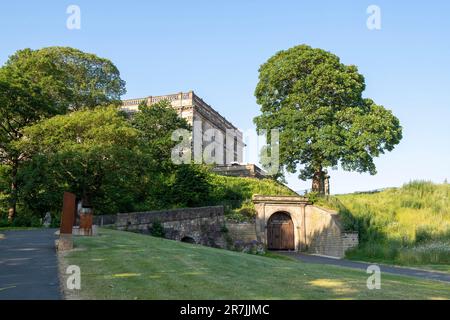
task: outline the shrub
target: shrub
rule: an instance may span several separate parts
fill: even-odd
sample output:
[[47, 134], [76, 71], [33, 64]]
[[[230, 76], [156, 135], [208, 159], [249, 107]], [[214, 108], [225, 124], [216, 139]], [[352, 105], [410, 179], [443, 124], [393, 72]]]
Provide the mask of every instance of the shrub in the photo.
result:
[[150, 234], [155, 237], [164, 238], [165, 236], [165, 230], [161, 222], [159, 221], [155, 221], [150, 228]]
[[415, 243], [418, 244], [419, 244], [431, 241], [433, 239], [432, 230], [429, 226], [421, 226], [417, 228], [415, 234]]
[[186, 207], [196, 207], [208, 204], [211, 191], [211, 187], [209, 180], [210, 175], [206, 167], [198, 165], [179, 165], [176, 169], [173, 183], [171, 183], [171, 199], [177, 206]]
[[52, 213], [51, 217], [51, 222], [50, 227], [53, 228], [59, 228], [61, 224], [61, 214], [57, 213], [57, 214]]
[[0, 228], [9, 227], [11, 226], [11, 224], [6, 217], [2, 217], [1, 219], [0, 217]]
[[13, 227], [28, 227], [37, 228], [42, 226], [42, 222], [40, 217], [38, 217], [27, 211], [21, 211], [14, 219], [11, 225]]

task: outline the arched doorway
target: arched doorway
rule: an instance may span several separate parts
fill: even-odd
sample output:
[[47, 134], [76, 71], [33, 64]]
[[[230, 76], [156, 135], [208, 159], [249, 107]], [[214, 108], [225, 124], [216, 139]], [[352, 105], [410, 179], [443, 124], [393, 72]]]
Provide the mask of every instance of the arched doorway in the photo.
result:
[[294, 231], [294, 225], [292, 220], [289, 214], [284, 212], [276, 212], [269, 218], [267, 226], [267, 241], [268, 249], [273, 250], [295, 250]]
[[196, 244], [196, 242], [192, 237], [186, 236], [182, 238], [181, 241], [182, 242], [193, 244]]

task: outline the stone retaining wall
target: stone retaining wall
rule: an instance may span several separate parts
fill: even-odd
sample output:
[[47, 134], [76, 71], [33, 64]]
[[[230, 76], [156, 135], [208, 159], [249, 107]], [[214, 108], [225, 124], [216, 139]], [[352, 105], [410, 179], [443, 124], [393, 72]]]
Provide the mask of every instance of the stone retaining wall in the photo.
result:
[[287, 212], [294, 221], [295, 231], [296, 250], [317, 254], [344, 258], [346, 250], [358, 246], [358, 234], [353, 232], [345, 232], [340, 222], [339, 217], [336, 212], [314, 206], [301, 199], [281, 197], [270, 197], [271, 203], [264, 204], [258, 203], [256, 207], [259, 214], [255, 222], [238, 223], [225, 220], [223, 205], [219, 206], [195, 208], [186, 208], [170, 210], [117, 214], [109, 216], [99, 216], [94, 218], [96, 225], [113, 225], [120, 230], [144, 233], [151, 233], [154, 223], [159, 222], [164, 229], [165, 237], [169, 239], [196, 243], [213, 247], [232, 248], [260, 245], [265, 246], [267, 242], [267, 222], [271, 215], [277, 212]]
[[339, 218], [337, 212], [310, 205], [305, 206], [306, 234], [307, 252], [336, 257], [344, 257], [347, 250], [358, 245], [358, 233], [349, 233], [345, 232]]
[[131, 231], [143, 233], [151, 233], [154, 223], [160, 223], [164, 230], [165, 238], [174, 240], [191, 242], [214, 247], [224, 247], [225, 243], [223, 236], [223, 227], [225, 223], [224, 212], [223, 206], [215, 206], [211, 207], [187, 208], [169, 210], [118, 214], [115, 222], [115, 226], [118, 230]]
[[256, 233], [255, 223], [243, 223], [229, 222], [229, 220], [226, 224], [227, 230], [228, 228], [228, 233], [232, 240], [235, 241], [250, 242], [255, 241], [257, 240]]

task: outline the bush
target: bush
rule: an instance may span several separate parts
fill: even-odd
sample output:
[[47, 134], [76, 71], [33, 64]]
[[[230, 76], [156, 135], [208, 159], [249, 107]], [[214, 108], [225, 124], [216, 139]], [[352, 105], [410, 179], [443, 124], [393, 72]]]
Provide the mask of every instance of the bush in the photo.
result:
[[212, 188], [210, 199], [210, 205], [224, 205], [227, 219], [228, 219], [238, 222], [253, 220], [256, 214], [252, 200], [252, 196], [256, 194], [273, 195], [296, 195], [294, 192], [279, 182], [271, 179], [259, 179], [243, 177], [233, 177], [211, 174], [210, 181]]
[[23, 211], [18, 213], [16, 217], [14, 219], [11, 225], [13, 227], [28, 227], [37, 228], [42, 226], [42, 223], [41, 218], [34, 215], [29, 212], [23, 212]]
[[171, 189], [171, 202], [178, 207], [197, 207], [207, 205], [210, 199], [211, 187], [209, 180], [210, 175], [207, 167], [199, 165], [183, 165], [176, 166], [174, 180], [170, 185]]
[[61, 224], [61, 214], [59, 213], [56, 214], [52, 213], [51, 216], [51, 222], [50, 227], [53, 228], [59, 228]]
[[161, 222], [159, 221], [155, 221], [150, 228], [150, 234], [155, 237], [164, 238], [165, 236], [165, 230]]
[[0, 228], [10, 227], [11, 225], [11, 224], [6, 217], [2, 217], [1, 219], [0, 217]]
[[421, 226], [417, 228], [415, 234], [415, 243], [418, 244], [419, 244], [431, 241], [433, 239], [432, 230], [429, 226]]

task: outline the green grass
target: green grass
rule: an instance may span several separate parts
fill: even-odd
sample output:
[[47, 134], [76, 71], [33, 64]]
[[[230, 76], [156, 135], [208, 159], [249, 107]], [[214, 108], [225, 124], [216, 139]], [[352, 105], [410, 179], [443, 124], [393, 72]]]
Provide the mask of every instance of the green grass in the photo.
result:
[[448, 283], [382, 274], [382, 290], [367, 290], [366, 283], [368, 275], [364, 272], [340, 267], [306, 264], [294, 260], [281, 259], [275, 254], [269, 257], [246, 254], [167, 240], [143, 235], [112, 230], [100, 229], [100, 237], [85, 237], [75, 238], [75, 250], [64, 256], [67, 264], [81, 266], [82, 287], [79, 296], [84, 299], [450, 299], [450, 289]]
[[448, 270], [450, 265], [450, 184], [437, 185], [430, 182], [416, 181], [405, 185], [401, 188], [391, 188], [378, 193], [354, 194], [342, 195], [327, 200], [324, 206], [337, 207], [347, 228], [357, 230], [360, 235], [360, 245], [358, 249], [350, 251], [347, 256], [352, 259], [381, 262], [401, 265], [418, 266], [441, 270]]
[[297, 195], [292, 190], [280, 183], [270, 179], [259, 179], [243, 177], [230, 177], [212, 174], [210, 178], [211, 183], [213, 186], [213, 193], [211, 197], [214, 204], [221, 204], [225, 206], [226, 215], [231, 219], [241, 221], [253, 218], [255, 215], [254, 205], [252, 201], [252, 196], [256, 194], [273, 195]]

